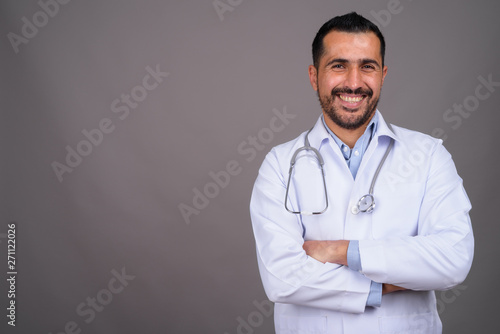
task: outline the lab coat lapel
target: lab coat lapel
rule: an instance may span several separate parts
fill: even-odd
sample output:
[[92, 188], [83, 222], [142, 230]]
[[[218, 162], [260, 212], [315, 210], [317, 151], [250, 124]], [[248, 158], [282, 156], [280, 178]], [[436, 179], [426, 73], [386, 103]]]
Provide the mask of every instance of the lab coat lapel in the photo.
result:
[[[380, 148], [384, 153], [387, 148], [389, 141], [386, 142], [388, 143], [380, 146], [380, 141], [381, 137], [389, 137], [399, 141], [399, 139], [389, 127], [382, 116], [382, 115], [377, 109], [378, 116], [379, 118], [377, 130], [372, 139], [366, 151], [365, 152], [358, 171], [358, 175], [363, 173], [373, 154], [379, 145]], [[378, 162], [371, 162], [372, 165], [375, 165], [375, 171], [378, 166]]]
[[330, 179], [338, 177], [342, 177], [348, 180], [352, 183], [354, 181], [347, 165], [344, 157], [339, 147], [330, 135], [326, 129], [320, 116], [317, 121], [314, 127], [309, 136], [310, 143], [312, 147], [316, 147], [324, 155], [325, 165], [329, 164], [325, 161], [332, 157], [334, 157], [333, 162], [329, 162], [340, 166], [341, 171], [342, 169], [342, 175], [336, 176], [331, 174]]

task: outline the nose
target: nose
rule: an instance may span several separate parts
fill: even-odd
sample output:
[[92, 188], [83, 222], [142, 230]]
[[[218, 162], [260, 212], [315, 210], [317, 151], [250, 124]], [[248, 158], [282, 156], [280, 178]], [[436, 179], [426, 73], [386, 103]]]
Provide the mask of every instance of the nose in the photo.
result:
[[354, 67], [356, 68], [350, 68], [347, 73], [344, 85], [349, 88], [353, 90], [353, 91], [362, 86], [362, 81], [361, 74], [359, 68]]

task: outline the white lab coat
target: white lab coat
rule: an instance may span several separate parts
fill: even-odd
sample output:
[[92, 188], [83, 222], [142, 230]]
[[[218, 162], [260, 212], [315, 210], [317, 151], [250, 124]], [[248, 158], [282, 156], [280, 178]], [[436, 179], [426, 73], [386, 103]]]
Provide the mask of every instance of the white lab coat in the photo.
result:
[[[474, 241], [469, 215], [470, 203], [450, 155], [442, 145], [442, 141], [420, 133], [395, 126], [390, 130], [379, 111], [378, 131], [370, 142], [354, 181], [339, 147], [324, 128], [320, 117], [309, 135], [310, 144], [319, 150], [323, 156], [329, 206], [325, 214], [310, 216], [291, 214], [283, 208], [291, 156], [296, 150], [304, 145], [305, 132], [294, 140], [273, 148], [262, 164], [254, 187], [250, 208], [261, 278], [268, 298], [275, 303], [275, 321], [276, 333], [334, 333], [357, 334], [384, 333], [442, 333], [442, 325], [437, 312], [434, 290], [449, 289], [459, 284], [466, 278], [472, 264]], [[305, 240], [341, 240], [359, 240], [362, 271], [358, 272], [345, 266], [329, 263], [324, 264], [306, 255], [302, 247]], [[309, 163], [310, 167], [296, 170], [289, 194], [292, 210], [310, 210], [306, 206], [310, 205], [321, 210], [324, 199], [323, 186], [313, 159], [299, 159], [304, 167]], [[381, 170], [374, 189], [376, 207], [372, 213], [353, 213], [353, 208], [361, 196], [367, 193], [376, 169], [389, 143], [389, 136], [396, 140], [394, 146]], [[376, 282], [394, 284], [409, 289], [384, 295], [380, 307], [365, 307], [372, 279]]]

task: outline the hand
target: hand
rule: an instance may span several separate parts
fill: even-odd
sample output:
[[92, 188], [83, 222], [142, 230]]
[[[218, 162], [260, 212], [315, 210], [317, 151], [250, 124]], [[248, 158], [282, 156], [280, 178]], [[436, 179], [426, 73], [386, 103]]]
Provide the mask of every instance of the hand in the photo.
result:
[[306, 254], [323, 263], [329, 262], [338, 264], [343, 265], [347, 265], [347, 249], [349, 244], [348, 240], [313, 240], [304, 242], [303, 248], [306, 252]]
[[402, 287], [390, 284], [384, 283], [383, 282], [382, 289], [382, 295], [393, 292], [397, 291], [406, 290], [408, 289]]

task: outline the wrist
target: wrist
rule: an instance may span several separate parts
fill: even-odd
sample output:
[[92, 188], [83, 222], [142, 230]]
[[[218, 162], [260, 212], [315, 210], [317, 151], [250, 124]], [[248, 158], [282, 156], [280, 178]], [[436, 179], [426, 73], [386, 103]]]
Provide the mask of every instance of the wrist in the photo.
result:
[[349, 244], [349, 240], [336, 240], [330, 242], [331, 255], [330, 259], [332, 260], [328, 262], [330, 262], [338, 264], [347, 266], [347, 252]]

